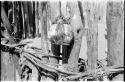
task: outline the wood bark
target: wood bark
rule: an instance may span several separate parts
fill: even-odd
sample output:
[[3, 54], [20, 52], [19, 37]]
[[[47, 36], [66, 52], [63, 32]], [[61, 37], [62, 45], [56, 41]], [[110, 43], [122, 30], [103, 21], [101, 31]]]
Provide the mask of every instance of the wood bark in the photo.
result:
[[[82, 3], [80, 2], [76, 3], [78, 4], [74, 4], [74, 6], [72, 5], [71, 9], [72, 7], [72, 12], [71, 12], [73, 15], [72, 19], [71, 24], [73, 27], [74, 39], [70, 45], [70, 50], [71, 48], [70, 55], [68, 61], [69, 67], [68, 65], [68, 70], [77, 72], [78, 70], [78, 60], [81, 46], [82, 38], [83, 35], [85, 31], [84, 26], [85, 28], [85, 24], [84, 20], [85, 22], [83, 14]], [[78, 17], [73, 17], [76, 16]]]
[[124, 6], [123, 4], [125, 3], [121, 2], [108, 2], [107, 5], [106, 21], [107, 27], [107, 34], [108, 38], [107, 36], [108, 46], [108, 54], [107, 52], [108, 56], [108, 66], [118, 65], [119, 66], [124, 66]]
[[99, 4], [97, 3], [93, 3], [95, 2], [86, 4], [87, 6], [86, 7], [87, 11], [86, 9], [87, 19], [86, 20], [88, 25], [87, 32], [87, 37], [86, 35], [87, 39], [87, 50], [88, 64], [88, 70], [92, 70], [96, 69], [97, 65], [98, 51], [98, 16], [99, 18], [98, 14], [99, 10], [98, 12]]
[[11, 54], [10, 54], [7, 52], [5, 52], [1, 51], [1, 78], [0, 76], [2, 82], [3, 81], [14, 81], [15, 79], [15, 68], [13, 62], [13, 60]]

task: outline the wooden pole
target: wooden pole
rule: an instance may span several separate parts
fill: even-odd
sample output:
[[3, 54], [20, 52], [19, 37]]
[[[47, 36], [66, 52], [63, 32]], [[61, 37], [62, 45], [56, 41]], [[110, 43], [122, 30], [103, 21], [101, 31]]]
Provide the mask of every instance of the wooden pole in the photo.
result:
[[[120, 66], [124, 66], [124, 2], [120, 1], [119, 2], [115, 2], [111, 1], [113, 2], [108, 2], [107, 5], [106, 21], [107, 27], [107, 33], [108, 49], [108, 54], [107, 52], [108, 56], [107, 54], [108, 62], [107, 61], [108, 65], [109, 66], [115, 66], [113, 65]], [[123, 81], [123, 74], [119, 74], [111, 80], [115, 81], [118, 80], [120, 81]]]
[[108, 42], [108, 64], [109, 66], [116, 65], [124, 66], [124, 13], [123, 2], [108, 2], [107, 5], [107, 13], [106, 17], [107, 29], [107, 34], [108, 38], [107, 36], [108, 40], [107, 38]]
[[95, 70], [97, 66], [98, 51], [98, 16], [99, 18], [98, 13], [99, 11], [98, 10], [99, 6], [98, 5], [100, 4], [96, 3], [92, 2], [94, 3], [90, 3], [86, 4], [87, 6], [86, 5], [87, 11], [86, 10], [87, 18], [87, 22], [88, 26], [87, 35], [87, 49], [88, 63], [88, 71], [91, 70]]
[[82, 38], [83, 34], [84, 36], [85, 28], [84, 30], [85, 26], [85, 24], [84, 20], [85, 22], [83, 14], [82, 3], [80, 2], [77, 3], [73, 3], [71, 6], [72, 19], [71, 24], [73, 27], [74, 38], [71, 44], [70, 45], [70, 50], [71, 48], [70, 55], [68, 61], [69, 67], [68, 65], [68, 70], [71, 71], [78, 72], [78, 60], [81, 46]]

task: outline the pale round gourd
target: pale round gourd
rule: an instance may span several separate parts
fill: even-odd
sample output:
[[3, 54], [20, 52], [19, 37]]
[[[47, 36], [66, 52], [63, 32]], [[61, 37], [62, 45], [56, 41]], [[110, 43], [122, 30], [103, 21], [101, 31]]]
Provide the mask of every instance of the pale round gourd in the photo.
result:
[[51, 43], [59, 45], [69, 45], [73, 38], [73, 33], [71, 29], [73, 28], [69, 25], [71, 24], [64, 24], [60, 23], [58, 24], [53, 24], [51, 25], [49, 30], [48, 33], [48, 39], [49, 39]]

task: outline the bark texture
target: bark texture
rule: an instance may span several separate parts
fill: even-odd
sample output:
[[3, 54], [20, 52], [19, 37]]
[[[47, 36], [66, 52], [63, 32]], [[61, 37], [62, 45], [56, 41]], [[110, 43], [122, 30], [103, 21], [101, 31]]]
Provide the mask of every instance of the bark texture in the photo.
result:
[[[70, 71], [72, 71], [77, 72], [78, 70], [78, 60], [81, 46], [82, 38], [83, 35], [85, 31], [84, 26], [85, 28], [85, 24], [84, 20], [85, 22], [83, 14], [82, 3], [80, 2], [77, 3], [73, 3], [74, 4], [71, 3], [70, 2], [71, 10], [72, 15], [71, 13], [72, 16], [71, 25], [73, 29], [74, 37], [74, 38], [70, 45], [70, 50], [69, 54], [70, 54], [68, 61], [69, 66], [68, 69]], [[72, 4], [72, 7], [71, 5]]]
[[99, 15], [98, 14], [99, 10], [98, 12], [99, 5], [100, 4], [96, 3], [92, 2], [94, 3], [86, 3], [87, 7], [86, 5], [86, 13], [87, 19], [86, 19], [88, 26], [87, 33], [87, 37], [86, 35], [87, 39], [87, 49], [88, 63], [88, 70], [96, 69], [97, 65], [98, 51], [98, 19]]
[[107, 5], [107, 11], [106, 18], [107, 30], [107, 34], [108, 38], [107, 36], [108, 40], [107, 38], [108, 42], [108, 65], [111, 66], [116, 65], [120, 66], [124, 66], [124, 6], [123, 4], [125, 3], [121, 2], [108, 2]]

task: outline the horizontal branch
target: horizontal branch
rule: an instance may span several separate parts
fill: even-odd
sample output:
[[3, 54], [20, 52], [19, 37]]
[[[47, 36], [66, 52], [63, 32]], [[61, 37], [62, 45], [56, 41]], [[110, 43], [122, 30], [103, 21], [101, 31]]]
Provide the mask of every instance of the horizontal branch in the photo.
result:
[[[62, 66], [59, 64], [53, 64], [45, 63], [39, 58], [35, 55], [33, 55], [35, 54], [28, 51], [22, 51], [25, 53], [30, 53], [28, 54], [22, 54], [26, 59], [32, 62], [37, 66], [45, 70], [59, 74], [72, 75], [65, 78], [70, 79], [85, 78], [95, 78], [99, 76], [100, 75], [108, 75], [110, 73], [115, 73], [120, 71], [124, 71], [124, 68], [122, 67], [114, 66], [102, 68], [96, 69], [98, 70], [93, 70], [90, 72], [91, 71], [84, 73], [71, 72], [64, 70], [62, 70], [56, 67], [53, 66]], [[12, 45], [8, 44], [3, 44], [1, 45], [12, 47], [10, 48], [21, 45], [19, 44]], [[46, 55], [40, 54], [44, 56]]]
[[[24, 56], [29, 60], [30, 60], [38, 66], [44, 69], [45, 70], [53, 72], [58, 73], [69, 75], [73, 75], [80, 74], [75, 72], [70, 72], [62, 70], [59, 69], [59, 68], [52, 66], [48, 65], [37, 59], [28, 54], [29, 55], [25, 55], [24, 53]], [[30, 56], [31, 59], [29, 59]], [[37, 62], [36, 63], [36, 61], [37, 61]]]
[[105, 70], [101, 68], [100, 68], [96, 70], [91, 70], [91, 72], [83, 73], [77, 75], [65, 77], [68, 79], [73, 79], [82, 78], [86, 79], [85, 78], [91, 79], [90, 78], [92, 79], [93, 78], [98, 78], [96, 77], [103, 75], [101, 76], [105, 76], [111, 73], [115, 73], [120, 71], [124, 71], [124, 68], [123, 67], [119, 68], [117, 66], [117, 68], [113, 66], [111, 67], [107, 67], [106, 70]]
[[[78, 73], [71, 72], [65, 71], [60, 70], [60, 69], [55, 67], [51, 67], [50, 64], [47, 64], [39, 60], [37, 56], [36, 58], [35, 55], [31, 55], [32, 53], [31, 54], [27, 54], [25, 55], [24, 53], [24, 56], [28, 59], [30, 60], [37, 65], [42, 68], [49, 71], [63, 74], [71, 75], [78, 74]], [[18, 45], [3, 44], [2, 45], [11, 47], [12, 48]], [[29, 53], [31, 52], [25, 51], [23, 52]], [[35, 62], [36, 60], [37, 62], [38, 63]], [[35, 60], [35, 61], [34, 62], [34, 60]]]

